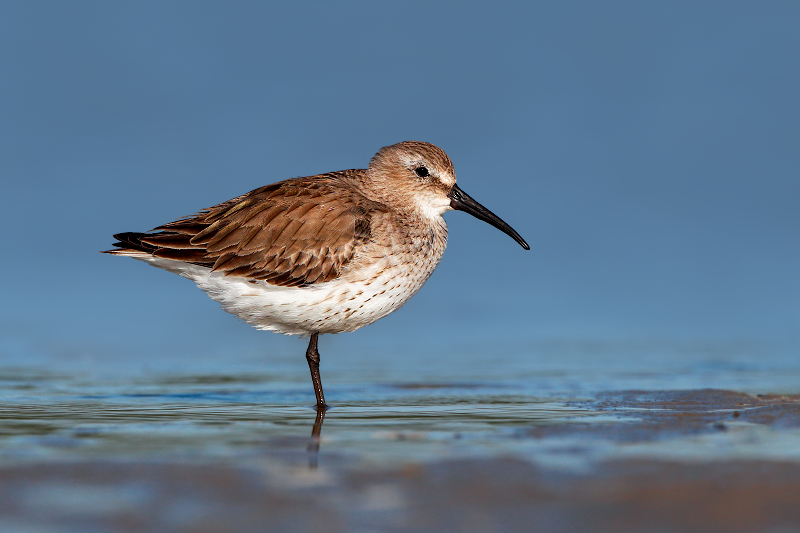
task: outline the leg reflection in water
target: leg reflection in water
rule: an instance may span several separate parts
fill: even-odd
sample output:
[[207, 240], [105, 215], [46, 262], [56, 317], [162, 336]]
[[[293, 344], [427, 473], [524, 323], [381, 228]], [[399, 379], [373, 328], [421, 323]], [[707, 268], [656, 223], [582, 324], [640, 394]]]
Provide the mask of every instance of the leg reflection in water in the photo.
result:
[[317, 469], [318, 463], [318, 455], [320, 443], [320, 439], [321, 431], [324, 420], [327, 407], [317, 407], [317, 412], [311, 435], [307, 449], [309, 457], [309, 468], [313, 470]]

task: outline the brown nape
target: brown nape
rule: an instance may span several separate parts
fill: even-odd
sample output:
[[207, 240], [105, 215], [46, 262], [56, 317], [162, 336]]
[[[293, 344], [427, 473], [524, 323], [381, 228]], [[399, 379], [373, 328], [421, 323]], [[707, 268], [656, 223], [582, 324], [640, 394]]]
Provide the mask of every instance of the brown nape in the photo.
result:
[[227, 275], [265, 281], [278, 286], [304, 286], [333, 280], [339, 276], [343, 267], [351, 260], [359, 247], [370, 241], [372, 232], [371, 212], [386, 210], [385, 206], [366, 198], [351, 185], [352, 179], [358, 179], [364, 170], [350, 170], [288, 180], [260, 188], [186, 218], [160, 226], [151, 233], [125, 233], [114, 236], [120, 241], [115, 246], [149, 253], [155, 256], [204, 266]]

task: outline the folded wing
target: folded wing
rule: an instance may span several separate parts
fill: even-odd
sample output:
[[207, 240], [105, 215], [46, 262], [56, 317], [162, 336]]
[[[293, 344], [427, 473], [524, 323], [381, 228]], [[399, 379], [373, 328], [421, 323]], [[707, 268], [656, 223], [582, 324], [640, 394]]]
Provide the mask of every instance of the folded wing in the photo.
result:
[[154, 256], [202, 265], [228, 276], [238, 276], [282, 286], [307, 286], [332, 280], [338, 277], [347, 263], [352, 260], [359, 248], [371, 240], [372, 215], [384, 207], [364, 197], [347, 184], [362, 171], [353, 170], [285, 181], [266, 186], [188, 217], [156, 228], [151, 233], [126, 233], [115, 235], [117, 247], [147, 252]]

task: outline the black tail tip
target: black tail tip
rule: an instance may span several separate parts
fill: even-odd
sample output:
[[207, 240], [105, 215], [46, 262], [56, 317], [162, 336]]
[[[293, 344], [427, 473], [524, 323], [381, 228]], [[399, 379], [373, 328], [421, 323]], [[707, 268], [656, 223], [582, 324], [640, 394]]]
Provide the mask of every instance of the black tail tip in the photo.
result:
[[[146, 233], [136, 232], [125, 232], [121, 233], [115, 234], [112, 236], [119, 242], [112, 243], [114, 247], [118, 248], [138, 250], [146, 252], [151, 252], [156, 250], [156, 247], [146, 243], [142, 242], [142, 238], [149, 234]], [[113, 253], [113, 251], [107, 251]]]

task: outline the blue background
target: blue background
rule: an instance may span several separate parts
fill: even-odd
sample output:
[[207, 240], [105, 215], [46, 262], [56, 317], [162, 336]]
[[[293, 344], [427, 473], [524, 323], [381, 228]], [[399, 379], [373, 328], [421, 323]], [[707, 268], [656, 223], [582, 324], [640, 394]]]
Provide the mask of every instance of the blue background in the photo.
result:
[[400, 311], [357, 333], [322, 338], [323, 361], [332, 353], [456, 354], [473, 347], [517, 355], [536, 342], [706, 343], [728, 345], [800, 347], [800, 31], [800, 4], [793, 2], [335, 2], [25, 2], [0, 3], [0, 172], [2, 176], [2, 298], [0, 302], [0, 357], [20, 362], [52, 358], [93, 361], [251, 354], [303, 354], [304, 341], [256, 331], [223, 312], [190, 282], [132, 260], [101, 255], [118, 231], [143, 231], [273, 181], [346, 168], [363, 168], [379, 147], [411, 138], [436, 143], [453, 158], [461, 187], [512, 225], [532, 245], [529, 253], [495, 229], [460, 212], [447, 213], [451, 239], [443, 262], [424, 289]]

